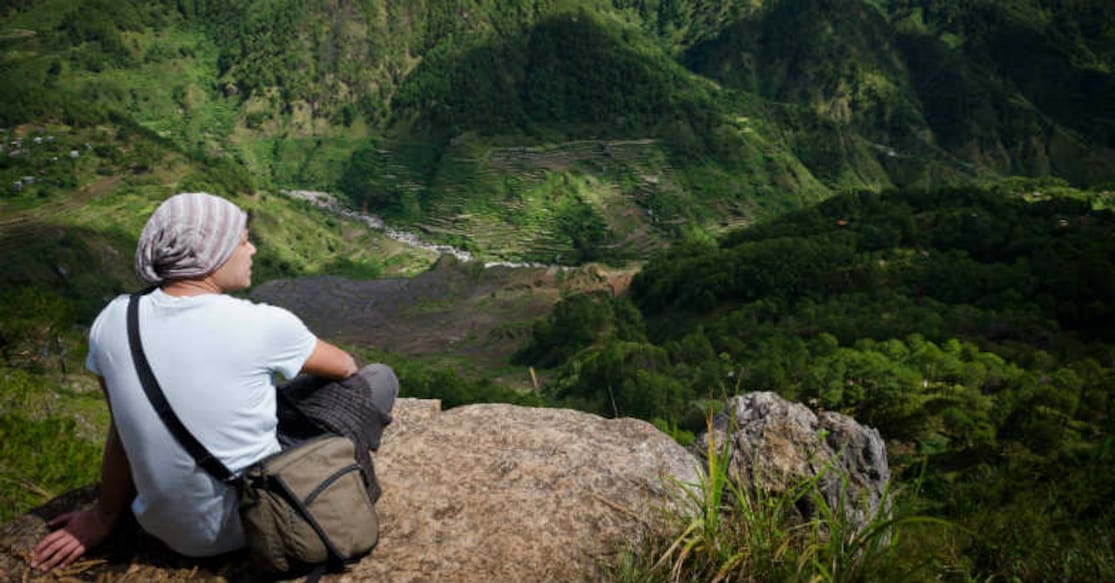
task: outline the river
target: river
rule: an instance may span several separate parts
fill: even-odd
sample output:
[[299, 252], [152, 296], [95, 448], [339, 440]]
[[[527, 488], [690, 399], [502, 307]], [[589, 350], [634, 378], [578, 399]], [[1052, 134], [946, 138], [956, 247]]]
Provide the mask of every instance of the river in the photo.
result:
[[[451, 255], [461, 262], [473, 262], [477, 260], [472, 253], [450, 245], [430, 243], [419, 238], [416, 234], [391, 227], [377, 215], [360, 212], [347, 207], [337, 196], [327, 192], [303, 190], [284, 190], [279, 192], [290, 198], [309, 201], [320, 209], [363, 223], [370, 229], [381, 232], [389, 238], [406, 245], [443, 254]], [[568, 266], [555, 266], [534, 262], [490, 261], [484, 261], [484, 267], [542, 268], [557, 267], [567, 270]]]

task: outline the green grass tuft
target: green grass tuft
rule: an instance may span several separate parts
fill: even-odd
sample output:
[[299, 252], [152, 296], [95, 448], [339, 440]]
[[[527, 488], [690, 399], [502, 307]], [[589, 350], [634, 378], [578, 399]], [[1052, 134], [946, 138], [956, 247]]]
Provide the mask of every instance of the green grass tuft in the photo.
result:
[[[781, 582], [836, 583], [925, 580], [924, 564], [898, 555], [898, 541], [907, 529], [929, 525], [947, 529], [951, 523], [932, 517], [899, 515], [894, 509], [892, 493], [888, 490], [878, 511], [863, 525], [853, 524], [845, 510], [846, 496], [834, 508], [819, 489], [823, 472], [782, 492], [769, 492], [756, 483], [742, 484], [733, 481], [728, 469], [730, 454], [727, 445], [718, 452], [710, 439], [706, 464], [698, 484], [676, 483], [677, 503], [664, 510], [667, 531], [625, 551], [611, 573], [613, 580], [621, 582], [704, 582], [738, 581], [772, 583]], [[817, 511], [806, 517], [798, 509], [807, 499]], [[840, 476], [845, 489], [848, 477]]]

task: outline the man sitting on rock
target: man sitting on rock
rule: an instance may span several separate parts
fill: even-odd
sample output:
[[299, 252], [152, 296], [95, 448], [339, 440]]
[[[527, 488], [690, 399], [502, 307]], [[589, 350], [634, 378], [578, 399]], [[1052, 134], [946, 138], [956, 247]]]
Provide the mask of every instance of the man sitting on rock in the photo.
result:
[[[373, 476], [368, 450], [376, 448], [399, 389], [393, 370], [379, 363], [359, 370], [351, 354], [315, 337], [295, 315], [283, 309], [225, 295], [250, 287], [254, 247], [249, 238], [246, 213], [226, 199], [203, 193], [184, 193], [164, 201], [145, 224], [136, 253], [136, 267], [141, 277], [156, 287], [139, 299], [139, 320], [143, 349], [169, 404], [195, 438], [235, 473], [313, 434], [328, 431], [350, 437], [357, 443], [358, 461]], [[202, 469], [169, 431], [146, 396], [132, 360], [126, 323], [129, 295], [114, 298], [98, 316], [91, 329], [87, 367], [97, 375], [110, 407], [111, 421], [104, 452], [100, 496], [93, 508], [62, 514], [47, 524], [55, 529], [34, 548], [31, 566], [46, 570], [67, 565], [104, 540], [128, 505], [142, 528], [176, 552], [193, 557], [212, 556], [245, 546], [235, 489]], [[276, 372], [288, 378], [304, 375], [277, 390]], [[368, 488], [374, 500], [380, 493], [373, 477]]]

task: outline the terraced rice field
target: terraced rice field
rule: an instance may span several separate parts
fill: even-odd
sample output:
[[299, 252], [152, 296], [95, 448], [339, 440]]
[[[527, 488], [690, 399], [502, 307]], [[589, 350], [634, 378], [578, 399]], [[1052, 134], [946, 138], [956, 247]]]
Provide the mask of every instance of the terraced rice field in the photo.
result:
[[387, 162], [385, 172], [379, 178], [397, 192], [421, 200], [424, 219], [410, 225], [432, 239], [467, 245], [479, 258], [552, 263], [574, 254], [569, 237], [563, 233], [555, 211], [566, 197], [576, 197], [593, 208], [603, 218], [612, 236], [611, 255], [622, 258], [640, 259], [667, 243], [670, 227], [685, 218], [654, 215], [648, 204], [651, 197], [659, 192], [678, 188], [673, 179], [674, 169], [669, 166], [657, 140], [585, 140], [530, 147], [521, 146], [491, 147], [465, 139], [451, 144], [426, 183], [402, 158], [406, 155], [403, 148], [387, 148], [380, 151]]

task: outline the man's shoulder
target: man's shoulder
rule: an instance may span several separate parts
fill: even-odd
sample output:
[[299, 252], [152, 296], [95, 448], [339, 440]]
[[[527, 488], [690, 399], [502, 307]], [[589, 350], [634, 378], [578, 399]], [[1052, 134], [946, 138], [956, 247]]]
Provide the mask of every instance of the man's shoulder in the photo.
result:
[[120, 294], [108, 302], [105, 306], [99, 313], [94, 322], [94, 326], [99, 322], [117, 315], [123, 316], [127, 309], [128, 303], [130, 298], [130, 294]]
[[263, 342], [270, 347], [294, 345], [302, 346], [314, 338], [303, 321], [293, 313], [284, 308], [264, 303], [257, 303], [246, 299], [228, 296], [213, 299], [213, 308], [208, 316], [210, 325], [224, 330], [230, 330], [230, 337], [235, 337], [246, 343]]
[[226, 294], [218, 294], [213, 297], [214, 301], [230, 309], [238, 309], [263, 312], [276, 311], [288, 312], [285, 308], [262, 302], [255, 301], [249, 298], [234, 296]]
[[286, 308], [265, 303], [257, 302], [243, 298], [222, 294], [213, 298], [213, 305], [222, 311], [238, 314], [247, 318], [270, 319], [290, 319], [299, 320], [299, 318]]
[[108, 302], [102, 312], [112, 310], [126, 309], [131, 297], [134, 294], [123, 293], [118, 295]]

